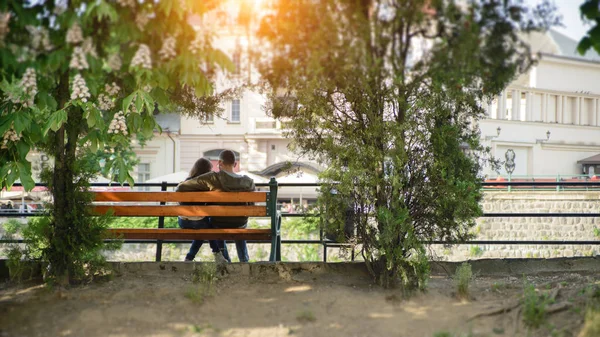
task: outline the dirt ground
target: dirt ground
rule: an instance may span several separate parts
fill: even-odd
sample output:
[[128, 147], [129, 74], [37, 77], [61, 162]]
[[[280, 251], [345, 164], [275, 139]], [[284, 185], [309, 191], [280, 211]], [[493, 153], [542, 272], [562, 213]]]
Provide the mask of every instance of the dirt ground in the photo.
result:
[[[21, 285], [7, 283], [0, 285], [0, 337], [35, 336], [304, 336], [405, 336], [410, 337], [463, 336], [578, 336], [582, 326], [585, 308], [600, 285], [598, 275], [563, 274], [521, 278], [517, 277], [496, 278], [476, 277], [469, 288], [470, 299], [457, 299], [455, 282], [450, 278], [442, 276], [431, 277], [427, 292], [404, 297], [400, 290], [387, 290], [371, 284], [365, 275], [334, 274], [314, 275], [309, 271], [285, 276], [269, 273], [258, 276], [227, 275], [220, 278], [210, 291], [204, 282], [194, 283], [200, 273], [176, 272], [136, 272], [121, 273], [110, 280], [60, 290], [29, 282]], [[546, 311], [557, 310], [548, 314], [547, 322], [538, 329], [530, 330], [523, 324], [523, 290], [525, 281], [534, 284], [539, 292], [545, 292], [554, 299]]]

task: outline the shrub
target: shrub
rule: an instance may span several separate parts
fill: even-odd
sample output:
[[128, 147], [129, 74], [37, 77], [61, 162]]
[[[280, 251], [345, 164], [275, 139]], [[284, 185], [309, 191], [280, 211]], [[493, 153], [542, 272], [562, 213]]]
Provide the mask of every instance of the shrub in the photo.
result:
[[545, 295], [539, 295], [534, 286], [530, 284], [526, 284], [524, 288], [523, 303], [523, 321], [526, 326], [533, 328], [539, 328], [546, 320], [546, 307], [552, 301]]
[[459, 266], [456, 270], [454, 278], [457, 288], [457, 295], [462, 298], [468, 298], [469, 294], [469, 287], [470, 283], [473, 278], [472, 268], [470, 264], [465, 262]]

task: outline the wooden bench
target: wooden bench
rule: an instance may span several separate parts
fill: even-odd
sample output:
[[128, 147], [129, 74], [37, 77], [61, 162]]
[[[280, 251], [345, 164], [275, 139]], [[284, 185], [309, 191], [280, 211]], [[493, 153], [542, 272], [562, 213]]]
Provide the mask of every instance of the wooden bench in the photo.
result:
[[[108, 230], [107, 236], [130, 240], [241, 240], [266, 241], [271, 243], [270, 261], [281, 261], [281, 240], [280, 236], [281, 214], [276, 210], [277, 182], [272, 178], [270, 185], [270, 192], [94, 192], [93, 213], [100, 215], [110, 213], [115, 216], [142, 217], [152, 216], [161, 217], [190, 216], [209, 216], [213, 217], [224, 216], [269, 217], [271, 221], [271, 229], [257, 229], [243, 228], [227, 229], [223, 228], [211, 229], [136, 228], [114, 228]], [[189, 205], [179, 205], [178, 202], [208, 203], [212, 204], [249, 203], [264, 203], [264, 205], [247, 206], [243, 205], [209, 205], [205, 206]], [[165, 221], [159, 221], [159, 225]]]

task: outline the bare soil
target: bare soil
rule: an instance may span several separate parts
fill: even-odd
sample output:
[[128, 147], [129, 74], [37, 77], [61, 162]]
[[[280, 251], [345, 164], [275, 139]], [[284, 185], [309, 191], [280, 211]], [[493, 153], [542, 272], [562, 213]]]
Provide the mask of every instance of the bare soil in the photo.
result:
[[[193, 283], [193, 274], [174, 270], [170, 272], [124, 272], [107, 281], [61, 289], [52, 289], [36, 283], [14, 284], [6, 283], [0, 286], [0, 336], [214, 336], [391, 336], [430, 337], [445, 330], [455, 336], [577, 336], [582, 328], [585, 309], [591, 300], [590, 289], [599, 287], [598, 275], [563, 274], [520, 278], [514, 277], [496, 278], [476, 277], [471, 285], [469, 299], [458, 299], [455, 293], [456, 286], [452, 278], [439, 276], [431, 278], [427, 292], [407, 295], [397, 289], [384, 289], [372, 284], [366, 275], [330, 274], [313, 274], [309, 271], [286, 275], [266, 272], [260, 276], [224, 275], [208, 293], [202, 283]], [[538, 329], [527, 328], [523, 322], [523, 306], [521, 302], [525, 280], [534, 284], [539, 292], [545, 292], [554, 297], [552, 306], [565, 306], [549, 314], [546, 322]]]

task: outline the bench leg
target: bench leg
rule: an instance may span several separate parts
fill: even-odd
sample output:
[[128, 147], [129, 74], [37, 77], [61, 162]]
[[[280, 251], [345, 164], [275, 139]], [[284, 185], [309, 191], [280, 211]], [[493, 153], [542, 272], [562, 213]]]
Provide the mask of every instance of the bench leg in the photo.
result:
[[277, 236], [276, 251], [276, 261], [281, 261], [281, 236], [279, 235]]

